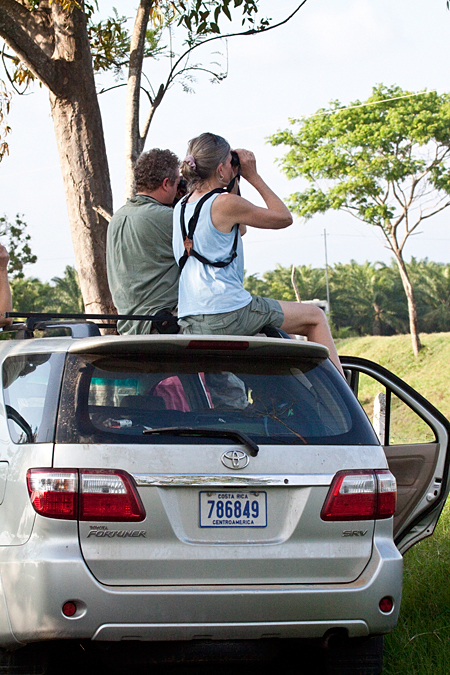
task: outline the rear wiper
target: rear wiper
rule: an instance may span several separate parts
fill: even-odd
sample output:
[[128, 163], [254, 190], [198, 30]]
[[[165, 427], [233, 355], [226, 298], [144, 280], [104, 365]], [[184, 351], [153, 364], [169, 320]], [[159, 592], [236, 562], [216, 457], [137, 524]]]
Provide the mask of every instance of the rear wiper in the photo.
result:
[[160, 427], [162, 428], [145, 429], [142, 434], [161, 434], [179, 436], [198, 436], [216, 438], [228, 438], [241, 443], [246, 446], [249, 451], [250, 456], [256, 457], [259, 451], [259, 447], [248, 435], [236, 430], [217, 429], [182, 427]]

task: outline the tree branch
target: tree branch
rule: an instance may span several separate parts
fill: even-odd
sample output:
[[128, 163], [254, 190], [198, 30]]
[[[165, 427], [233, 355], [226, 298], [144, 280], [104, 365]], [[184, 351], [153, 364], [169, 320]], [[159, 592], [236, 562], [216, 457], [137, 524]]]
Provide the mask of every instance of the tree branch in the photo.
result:
[[173, 65], [166, 83], [165, 90], [167, 90], [168, 85], [173, 79], [172, 74], [177, 70], [178, 66], [187, 55], [191, 54], [193, 50], [200, 46], [219, 39], [227, 39], [233, 37], [243, 36], [266, 33], [285, 24], [292, 19], [305, 4], [306, 4], [307, 0], [303, 0], [292, 13], [283, 20], [262, 30], [252, 29], [246, 31], [226, 34], [224, 35], [219, 34], [201, 41], [193, 45], [183, 53]]
[[403, 246], [407, 238], [419, 225], [422, 221], [427, 219], [446, 209], [450, 204], [450, 199], [442, 206], [436, 209], [430, 213], [425, 215], [421, 212], [420, 216], [416, 222], [410, 230], [405, 234], [400, 250]]
[[[15, 0], [0, 0], [0, 36], [19, 58], [45, 86], [54, 92], [58, 86], [57, 62], [51, 58], [54, 48], [54, 36], [48, 12], [36, 10], [32, 12]], [[35, 37], [40, 36], [39, 43]]]
[[126, 87], [127, 85], [125, 82], [123, 83], [111, 86], [106, 88], [102, 88], [102, 89], [98, 91], [98, 95], [105, 93], [106, 93], [117, 88], [119, 88]]
[[[407, 199], [405, 194], [401, 186], [397, 181], [393, 181], [392, 186], [393, 194], [395, 198], [400, 205], [403, 210], [407, 209], [406, 208], [406, 205]], [[399, 191], [401, 194], [401, 198], [398, 193]]]
[[162, 100], [166, 91], [165, 90], [162, 84], [156, 96], [152, 101], [147, 91], [146, 92], [151, 101], [151, 106], [144, 125], [142, 134], [140, 138], [141, 143], [144, 148], [146, 138], [154, 115]]
[[[449, 206], [450, 206], [450, 201], [447, 201], [443, 206], [436, 209], [432, 212], [428, 214], [424, 215], [421, 214], [421, 220], [424, 220], [431, 217], [440, 212]], [[415, 225], [413, 229], [416, 227]]]
[[[204, 72], [211, 75], [216, 79], [218, 79], [221, 75], [212, 70], [201, 66], [199, 65], [193, 65], [185, 68], [181, 70], [177, 73], [177, 76], [183, 73], [190, 71]], [[220, 64], [216, 64], [219, 65], [220, 67]]]
[[378, 222], [370, 223], [366, 220], [358, 215], [357, 212], [353, 212], [351, 206], [346, 208], [341, 208], [341, 210], [347, 213], [361, 222], [372, 225], [372, 226], [377, 227], [381, 230], [388, 244], [388, 248], [395, 254], [395, 248], [389, 237], [383, 224]]
[[390, 192], [390, 183], [388, 180], [386, 190], [384, 196], [381, 200], [381, 203], [384, 205], [386, 202], [389, 196]]
[[94, 204], [93, 209], [109, 223], [111, 219], [113, 214], [108, 210], [99, 205], [95, 205]]
[[[154, 0], [140, 0], [139, 6], [137, 10], [135, 22], [131, 39], [130, 48], [129, 70], [127, 82], [126, 111], [126, 118], [125, 123], [127, 131], [125, 145], [125, 154], [131, 167], [140, 153], [139, 140], [141, 136], [139, 129], [140, 90], [142, 67], [146, 34], [150, 11]], [[127, 182], [131, 180], [131, 176], [127, 176]]]

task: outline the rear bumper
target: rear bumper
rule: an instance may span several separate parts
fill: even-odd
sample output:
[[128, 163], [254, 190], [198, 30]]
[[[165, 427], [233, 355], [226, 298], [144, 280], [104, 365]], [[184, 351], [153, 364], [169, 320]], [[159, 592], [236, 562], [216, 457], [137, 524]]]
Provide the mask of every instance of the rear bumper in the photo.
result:
[[369, 634], [368, 625], [363, 621], [315, 621], [226, 623], [168, 624], [103, 624], [94, 635], [91, 640], [99, 641], [116, 642], [125, 640], [160, 641], [203, 640], [243, 640], [275, 638], [321, 638], [331, 630], [340, 630], [346, 628], [350, 637], [365, 636]]
[[[402, 558], [389, 537], [375, 536], [372, 558], [362, 575], [353, 583], [328, 585], [296, 585], [156, 587], [108, 587], [97, 582], [89, 571], [80, 554], [78, 544], [58, 541], [53, 547], [32, 538], [25, 547], [4, 547], [1, 552], [0, 565], [3, 599], [0, 603], [0, 646], [10, 646], [34, 641], [64, 639], [89, 639], [99, 641], [143, 640], [153, 641], [207, 639], [320, 638], [331, 629], [346, 629], [350, 637], [387, 633], [395, 627], [400, 606], [402, 581]], [[386, 594], [394, 599], [394, 608], [388, 615], [380, 611], [378, 603]], [[69, 619], [62, 614], [62, 605], [69, 600], [75, 601], [80, 609]], [[24, 560], [25, 549], [34, 554], [33, 562]]]

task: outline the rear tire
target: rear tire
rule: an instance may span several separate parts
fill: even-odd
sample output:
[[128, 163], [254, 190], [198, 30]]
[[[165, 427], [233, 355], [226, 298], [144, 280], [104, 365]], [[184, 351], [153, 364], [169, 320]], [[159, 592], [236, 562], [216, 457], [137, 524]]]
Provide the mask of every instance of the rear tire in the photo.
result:
[[13, 651], [0, 649], [0, 675], [46, 675], [48, 667], [48, 654], [47, 645], [39, 644], [31, 644]]
[[357, 638], [335, 641], [330, 641], [325, 659], [326, 665], [325, 671], [326, 675], [381, 675], [383, 668], [383, 636], [376, 636], [367, 638]]

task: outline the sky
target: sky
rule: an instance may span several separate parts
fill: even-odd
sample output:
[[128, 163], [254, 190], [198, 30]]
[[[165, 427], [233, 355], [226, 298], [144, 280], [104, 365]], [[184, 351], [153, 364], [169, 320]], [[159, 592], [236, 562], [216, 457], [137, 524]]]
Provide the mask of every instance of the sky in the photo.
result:
[[[444, 0], [309, 0], [287, 25], [261, 35], [229, 39], [228, 44], [215, 43], [222, 55], [212, 55], [224, 63], [228, 51], [228, 77], [220, 84], [211, 84], [207, 77], [199, 76], [193, 87], [196, 93], [186, 94], [178, 84], [173, 86], [156, 113], [145, 148], [169, 148], [184, 158], [188, 139], [208, 130], [226, 137], [232, 147], [254, 150], [260, 175], [282, 199], [303, 187], [300, 179], [289, 181], [281, 172], [276, 160], [283, 156], [283, 148], [268, 146], [266, 137], [289, 126], [289, 118], [307, 117], [336, 98], [344, 104], [369, 97], [374, 84], [397, 85], [409, 91], [436, 90], [440, 93], [450, 91], [450, 16]], [[12, 131], [8, 138], [10, 154], [0, 164], [0, 213], [12, 221], [17, 213], [26, 221], [37, 263], [26, 267], [25, 274], [47, 281], [64, 273], [65, 266], [75, 264], [58, 156], [46, 89], [36, 86], [27, 96], [13, 96], [9, 121]], [[341, 212], [330, 212], [305, 222], [296, 219], [289, 229], [274, 232], [251, 229], [244, 238], [246, 272], [260, 275], [277, 266], [300, 265], [325, 266], [325, 234], [328, 264], [371, 261], [390, 262], [392, 255], [377, 230]], [[125, 87], [118, 88], [99, 96], [108, 154], [115, 210], [124, 203], [124, 135]], [[406, 244], [405, 256], [450, 263], [449, 210], [429, 220]], [[291, 0], [261, 0], [262, 14], [278, 22], [297, 7]], [[128, 0], [99, 0], [102, 11], [115, 5], [121, 15], [134, 16], [135, 2]], [[146, 70], [155, 89], [163, 81], [167, 63], [151, 62]], [[260, 204], [258, 196], [243, 180], [242, 195]], [[211, 53], [200, 47], [196, 58], [206, 64], [211, 58]], [[109, 75], [98, 78], [101, 86], [115, 84]]]

